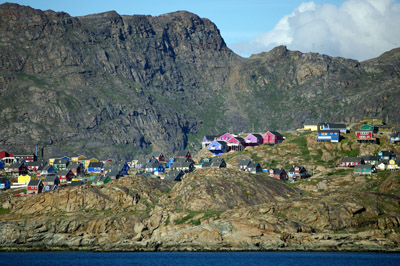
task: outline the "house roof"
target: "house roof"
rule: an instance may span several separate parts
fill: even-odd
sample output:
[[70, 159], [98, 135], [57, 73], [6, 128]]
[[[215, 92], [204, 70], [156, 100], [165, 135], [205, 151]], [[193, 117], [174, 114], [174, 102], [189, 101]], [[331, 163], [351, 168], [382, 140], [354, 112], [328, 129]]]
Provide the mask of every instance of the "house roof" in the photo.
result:
[[182, 151], [178, 151], [176, 154], [176, 156], [181, 157], [185, 157], [189, 151], [187, 150], [180, 150]]
[[72, 164], [71, 162], [67, 168], [70, 169], [76, 169], [77, 168], [82, 164], [77, 162], [72, 162]]
[[330, 129], [331, 128], [346, 129], [346, 125], [345, 124], [333, 123], [328, 123]]
[[382, 156], [393, 156], [394, 155], [395, 157], [395, 152], [391, 151], [380, 151], [381, 154], [382, 152]]
[[57, 178], [58, 180], [58, 177], [54, 175], [50, 175], [46, 176], [46, 177], [44, 181], [47, 182], [54, 182]]
[[26, 165], [31, 166], [40, 166], [45, 163], [42, 161], [30, 161], [26, 163], [28, 164]]
[[13, 163], [12, 166], [11, 164], [9, 168], [15, 169], [13, 168], [18, 168], [23, 164], [20, 162], [16, 162], [18, 163]]
[[363, 157], [343, 157], [341, 160], [341, 162], [361, 162], [363, 159]]
[[205, 138], [206, 139], [209, 141], [213, 141], [220, 136], [210, 135], [205, 135], [203, 139]]
[[51, 168], [55, 169], [53, 165], [47, 165], [43, 167], [42, 171], [47, 171]]
[[369, 164], [363, 164], [365, 165], [360, 164], [362, 165], [358, 165], [353, 168], [356, 169], [371, 169], [375, 167]]
[[379, 161], [380, 157], [378, 156], [371, 155], [369, 156], [365, 156], [361, 157], [365, 160], [363, 161]]
[[70, 161], [68, 159], [55, 159], [53, 164], [66, 164]]
[[111, 170], [109, 173], [108, 172], [106, 176], [115, 176], [115, 177], [120, 175], [120, 171], [115, 169]]
[[28, 186], [37, 186], [43, 181], [41, 179], [37, 179], [35, 180], [30, 180], [28, 184]]
[[182, 167], [189, 167], [194, 164], [191, 162], [183, 162], [182, 165]]
[[279, 174], [287, 172], [283, 169], [273, 168], [274, 169], [270, 169], [272, 170], [274, 174]]
[[71, 186], [79, 186], [84, 184], [84, 182], [80, 180], [74, 180], [76, 181], [72, 181], [70, 185]]
[[320, 123], [316, 120], [312, 119], [307, 119], [306, 121], [305, 119], [304, 125], [317, 125]]
[[70, 170], [62, 170], [58, 172], [57, 175], [59, 175], [64, 176], [68, 174]]
[[90, 162], [89, 166], [87, 167], [90, 168], [101, 168], [103, 167], [103, 163], [101, 162]]
[[208, 162], [203, 162], [202, 167], [202, 168], [206, 168], [211, 167], [212, 163], [212, 161], [206, 161]]
[[279, 132], [275, 131], [268, 131], [271, 133], [276, 136], [282, 136], [283, 137]]
[[5, 184], [3, 183], [8, 183], [6, 182], [10, 180], [6, 177], [0, 177], [0, 183]]
[[159, 156], [163, 155], [163, 153], [158, 151], [155, 151], [151, 153], [151, 157], [161, 157]]
[[161, 165], [160, 164], [159, 162], [153, 162], [146, 164], [146, 166], [144, 167], [149, 168], [157, 168]]
[[241, 162], [240, 160], [239, 166], [247, 166], [252, 162], [249, 160], [242, 160]]
[[340, 134], [340, 131], [338, 130], [318, 130], [318, 133], [336, 133]]
[[256, 168], [261, 167], [259, 163], [253, 162], [251, 162], [248, 166], [248, 168]]
[[164, 179], [169, 180], [176, 180], [178, 177], [183, 175], [184, 174], [183, 171], [179, 170], [171, 170]]
[[396, 133], [392, 133], [391, 136], [393, 138], [395, 138], [400, 137], [400, 132], [394, 132]]
[[211, 163], [211, 167], [220, 167], [225, 164], [225, 162], [223, 158], [214, 158]]

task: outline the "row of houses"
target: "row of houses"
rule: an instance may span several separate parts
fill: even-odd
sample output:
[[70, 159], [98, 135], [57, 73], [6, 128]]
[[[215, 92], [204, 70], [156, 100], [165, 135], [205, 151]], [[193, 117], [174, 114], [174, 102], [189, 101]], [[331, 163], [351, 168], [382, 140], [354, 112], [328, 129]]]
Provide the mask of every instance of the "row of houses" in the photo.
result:
[[370, 174], [375, 173], [379, 170], [396, 170], [400, 169], [400, 154], [396, 155], [394, 151], [380, 151], [377, 156], [373, 155], [356, 157], [345, 157], [340, 160], [339, 166], [344, 167], [350, 167], [354, 168], [354, 173], [359, 174]]
[[[360, 143], [379, 143], [379, 139], [376, 134], [390, 134], [390, 143], [400, 144], [400, 130], [394, 128], [389, 126], [383, 125], [378, 126], [374, 124], [363, 124], [355, 131], [356, 141]], [[349, 132], [349, 130], [345, 124], [329, 123], [322, 123], [310, 122], [310, 120], [307, 120], [304, 125], [304, 130], [316, 131], [318, 132], [317, 141], [340, 142], [342, 136], [340, 135]], [[366, 119], [365, 121], [371, 121]]]
[[284, 138], [279, 132], [275, 131], [269, 131], [264, 134], [260, 134], [254, 133], [249, 134], [245, 137], [242, 137], [228, 133], [219, 136], [215, 136], [207, 135], [203, 137], [202, 144], [203, 149], [207, 148], [212, 154], [217, 156], [232, 150], [235, 151], [242, 151], [247, 146], [256, 146], [264, 144], [274, 145], [283, 142]]

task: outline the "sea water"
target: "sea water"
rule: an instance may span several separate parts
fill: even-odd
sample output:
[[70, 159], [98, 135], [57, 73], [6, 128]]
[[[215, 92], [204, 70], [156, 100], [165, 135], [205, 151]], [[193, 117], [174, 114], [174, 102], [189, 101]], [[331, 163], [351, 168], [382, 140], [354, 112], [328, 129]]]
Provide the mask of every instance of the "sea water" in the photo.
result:
[[237, 265], [265, 265], [310, 266], [321, 265], [342, 266], [346, 265], [353, 266], [364, 266], [375, 265], [396, 266], [400, 266], [400, 253], [364, 253], [342, 252], [108, 252], [12, 252], [0, 253], [0, 265], [73, 265], [75, 266], [82, 265], [172, 265], [176, 266], [185, 265], [193, 266], [200, 265], [228, 265], [232, 266]]

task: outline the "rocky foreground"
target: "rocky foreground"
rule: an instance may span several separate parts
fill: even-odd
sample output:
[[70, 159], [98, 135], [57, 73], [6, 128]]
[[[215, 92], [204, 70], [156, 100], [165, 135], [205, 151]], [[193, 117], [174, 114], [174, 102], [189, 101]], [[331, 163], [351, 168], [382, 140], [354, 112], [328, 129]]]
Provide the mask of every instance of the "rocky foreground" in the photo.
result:
[[[127, 176], [100, 187], [83, 186], [67, 188], [24, 198], [2, 195], [3, 210], [8, 208], [10, 213], [0, 214], [0, 246], [2, 250], [82, 250], [111, 251], [200, 250], [314, 250], [400, 251], [400, 179], [397, 173], [387, 173], [370, 178], [348, 175], [325, 178], [326, 184], [335, 183], [328, 192], [314, 192], [314, 180], [290, 184], [270, 178], [263, 174], [254, 175], [240, 172], [233, 169], [202, 169], [188, 175], [179, 183], [136, 176]], [[298, 188], [308, 184], [309, 190]]]

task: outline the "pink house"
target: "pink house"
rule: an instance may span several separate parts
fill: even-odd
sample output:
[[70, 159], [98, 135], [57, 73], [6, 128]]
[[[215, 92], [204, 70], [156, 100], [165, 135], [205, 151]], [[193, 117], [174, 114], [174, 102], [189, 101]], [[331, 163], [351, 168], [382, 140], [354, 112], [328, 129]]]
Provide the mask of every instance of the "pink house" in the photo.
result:
[[244, 138], [246, 146], [255, 146], [259, 145], [263, 143], [263, 137], [259, 134], [250, 134]]
[[243, 138], [239, 137], [233, 137], [227, 141], [227, 144], [229, 148], [229, 150], [240, 151], [242, 151], [244, 148], [245, 142]]
[[282, 135], [279, 132], [275, 131], [269, 131], [263, 135], [263, 143], [266, 144], [274, 144], [281, 143], [284, 139]]
[[233, 138], [233, 134], [232, 136], [230, 133], [226, 133], [224, 134], [217, 139], [218, 140], [226, 141], [226, 143], [229, 139]]

